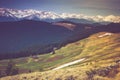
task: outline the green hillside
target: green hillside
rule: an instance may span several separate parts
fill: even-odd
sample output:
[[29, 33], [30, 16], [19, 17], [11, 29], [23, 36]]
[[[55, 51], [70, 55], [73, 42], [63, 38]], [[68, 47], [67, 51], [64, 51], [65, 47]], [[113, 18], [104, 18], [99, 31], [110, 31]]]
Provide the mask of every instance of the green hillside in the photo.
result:
[[[20, 75], [12, 76], [13, 77], [9, 76], [4, 78], [1, 78], [0, 80], [40, 80], [119, 80], [120, 78], [120, 61], [119, 63], [120, 57], [120, 33], [112, 33], [102, 32], [89, 36], [88, 38], [72, 43], [71, 43], [55, 51], [55, 54], [51, 54], [51, 53], [40, 55], [27, 57], [23, 58], [13, 59], [12, 62], [14, 63], [14, 67], [19, 69], [18, 73], [25, 73]], [[81, 62], [74, 65], [69, 66], [62, 69], [56, 70], [51, 70], [57, 67], [66, 63], [73, 61], [84, 58], [86, 59], [82, 61]], [[0, 64], [4, 64], [2, 65], [0, 65], [0, 67], [4, 67], [4, 68], [9, 65], [6, 64], [11, 60], [2, 60], [1, 62], [0, 60]], [[34, 72], [30, 73], [28, 73], [32, 71]]]

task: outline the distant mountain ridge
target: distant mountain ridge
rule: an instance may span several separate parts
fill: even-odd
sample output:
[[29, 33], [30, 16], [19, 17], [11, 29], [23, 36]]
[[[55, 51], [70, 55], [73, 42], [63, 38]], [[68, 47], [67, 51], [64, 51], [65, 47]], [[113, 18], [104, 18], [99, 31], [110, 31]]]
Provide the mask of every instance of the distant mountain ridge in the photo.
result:
[[1, 22], [8, 21], [17, 21], [26, 19], [29, 20], [45, 21], [48, 22], [55, 22], [64, 20], [71, 21], [78, 23], [109, 23], [111, 22], [116, 23], [120, 23], [120, 16], [116, 16], [112, 15], [104, 16], [96, 15], [98, 16], [88, 16], [83, 14], [79, 14], [65, 13], [58, 14], [53, 12], [41, 11], [29, 9], [27, 10], [20, 10], [14, 9], [0, 8], [0, 20]]

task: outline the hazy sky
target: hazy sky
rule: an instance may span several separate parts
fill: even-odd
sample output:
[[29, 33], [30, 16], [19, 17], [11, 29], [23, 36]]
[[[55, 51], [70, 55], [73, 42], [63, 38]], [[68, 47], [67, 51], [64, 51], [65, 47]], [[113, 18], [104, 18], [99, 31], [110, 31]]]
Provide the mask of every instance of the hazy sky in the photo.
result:
[[33, 9], [47, 11], [53, 11], [59, 13], [67, 12], [68, 13], [80, 13], [90, 15], [109, 15], [111, 14], [116, 15], [120, 15], [120, 0], [0, 0], [0, 7], [5, 8], [23, 9]]

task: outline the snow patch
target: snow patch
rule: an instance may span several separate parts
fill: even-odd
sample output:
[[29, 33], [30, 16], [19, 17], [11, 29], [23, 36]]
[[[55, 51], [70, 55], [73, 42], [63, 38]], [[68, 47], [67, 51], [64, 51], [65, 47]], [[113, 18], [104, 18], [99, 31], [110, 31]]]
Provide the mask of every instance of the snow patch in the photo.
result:
[[84, 58], [82, 59], [81, 59], [71, 62], [65, 64], [53, 69], [53, 70], [57, 70], [71, 65], [78, 63], [86, 59]]
[[99, 37], [102, 38], [100, 37], [110, 36], [113, 34], [111, 33], [105, 33], [97, 37]]

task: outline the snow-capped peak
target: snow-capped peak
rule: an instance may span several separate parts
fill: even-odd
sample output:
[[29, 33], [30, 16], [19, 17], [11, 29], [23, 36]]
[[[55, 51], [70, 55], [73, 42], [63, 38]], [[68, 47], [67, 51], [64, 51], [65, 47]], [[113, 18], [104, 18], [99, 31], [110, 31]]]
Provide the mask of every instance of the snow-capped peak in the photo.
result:
[[13, 17], [12, 15], [15, 15], [13, 16], [17, 18], [24, 18], [32, 16], [36, 16], [37, 18], [42, 19], [48, 18], [51, 19], [60, 18], [59, 15], [55, 14], [57, 13], [43, 11], [34, 10], [30, 9], [26, 10], [20, 10], [12, 9], [8, 9], [0, 8], [0, 16], [8, 16]]
[[65, 19], [66, 18], [73, 18], [80, 19], [84, 19], [97, 22], [109, 22], [120, 23], [120, 16], [116, 16], [112, 15], [104, 16], [99, 15], [95, 16], [89, 16], [82, 14], [75, 14], [67, 13], [63, 13], [62, 12], [61, 17]]
[[59, 14], [52, 12], [43, 11], [35, 10], [31, 9], [23, 10], [12, 9], [0, 8], [0, 16], [9, 17], [11, 17], [17, 19], [28, 19], [33, 20], [37, 18], [39, 20], [52, 20], [50, 21], [55, 20], [63, 20], [64, 18], [64, 20], [69, 18], [80, 19], [84, 19], [89, 21], [100, 22], [109, 22], [120, 23], [120, 16], [116, 16], [112, 15], [104, 16], [99, 15], [95, 16], [90, 16], [82, 14], [68, 13], [63, 13]]

